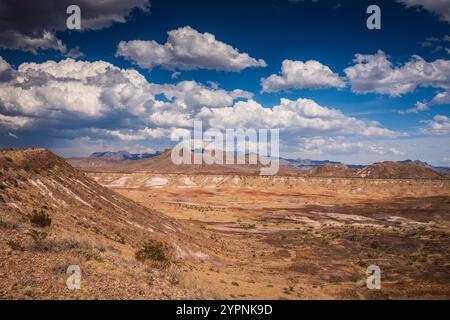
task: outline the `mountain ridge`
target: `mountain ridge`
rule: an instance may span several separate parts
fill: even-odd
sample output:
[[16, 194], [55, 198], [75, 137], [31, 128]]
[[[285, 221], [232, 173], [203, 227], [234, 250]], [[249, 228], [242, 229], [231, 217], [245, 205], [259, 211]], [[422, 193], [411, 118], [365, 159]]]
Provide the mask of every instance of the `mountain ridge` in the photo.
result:
[[[279, 175], [298, 175], [324, 177], [339, 177], [380, 178], [418, 178], [437, 179], [449, 177], [450, 168], [444, 167], [434, 167], [425, 162], [418, 160], [387, 161], [364, 165], [345, 164], [341, 162], [328, 160], [294, 159], [280, 158], [280, 168]], [[259, 174], [260, 164], [254, 165], [247, 164], [239, 165], [215, 164], [211, 165], [201, 164], [185, 165], [176, 165], [172, 163], [170, 155], [171, 149], [166, 149], [162, 152], [157, 152], [150, 157], [137, 159], [128, 157], [127, 159], [117, 160], [124, 155], [126, 151], [114, 152], [93, 153], [94, 156], [82, 158], [72, 158], [66, 159], [70, 164], [84, 171], [111, 172], [118, 171], [122, 172], [145, 171], [155, 173], [186, 173], [213, 174], [217, 173], [228, 174], [234, 174], [255, 175]]]

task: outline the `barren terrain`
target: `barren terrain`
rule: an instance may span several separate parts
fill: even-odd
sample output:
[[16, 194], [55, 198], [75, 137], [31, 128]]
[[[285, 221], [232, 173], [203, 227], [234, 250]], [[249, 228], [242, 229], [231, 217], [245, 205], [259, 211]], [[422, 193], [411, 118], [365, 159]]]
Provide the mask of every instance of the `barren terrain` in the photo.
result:
[[[375, 179], [365, 178], [237, 175], [233, 174], [183, 174], [96, 172], [84, 173], [73, 168], [62, 159], [43, 149], [0, 150], [0, 298], [27, 299], [200, 299], [424, 299], [450, 298], [450, 179]], [[79, 265], [82, 271], [81, 289], [69, 290], [66, 286], [68, 265]], [[378, 265], [381, 269], [381, 290], [368, 290], [366, 284], [368, 265]]]
[[[341, 299], [379, 299], [450, 298], [450, 180], [275, 177], [216, 175], [177, 175], [89, 173], [89, 175], [103, 185], [149, 208], [155, 208], [197, 231], [197, 237], [205, 239], [203, 245], [210, 253], [198, 264], [192, 265], [187, 277], [192, 277], [216, 298], [320, 299], [324, 298]], [[373, 264], [380, 266], [382, 274], [382, 290], [368, 290], [366, 286], [366, 268]]]

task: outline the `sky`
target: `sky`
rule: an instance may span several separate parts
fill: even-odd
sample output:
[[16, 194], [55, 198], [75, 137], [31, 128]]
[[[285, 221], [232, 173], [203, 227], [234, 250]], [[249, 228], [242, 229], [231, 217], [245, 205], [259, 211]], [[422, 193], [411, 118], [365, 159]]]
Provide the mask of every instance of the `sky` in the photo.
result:
[[[334, 1], [328, 0], [202, 1], [149, 0], [61, 1], [42, 0], [34, 3], [22, 0], [0, 0], [0, 147], [45, 147], [64, 157], [85, 156], [96, 151], [115, 151], [146, 152], [170, 147], [175, 143], [169, 138], [173, 133], [189, 132], [195, 120], [201, 120], [205, 128], [227, 129], [231, 128], [280, 129], [280, 152], [283, 157], [294, 158], [328, 159], [354, 164], [364, 164], [388, 160], [419, 159], [434, 165], [450, 166], [450, 0]], [[81, 29], [67, 29], [67, 6], [77, 4], [81, 13]], [[380, 7], [381, 29], [367, 29], [368, 5]]]

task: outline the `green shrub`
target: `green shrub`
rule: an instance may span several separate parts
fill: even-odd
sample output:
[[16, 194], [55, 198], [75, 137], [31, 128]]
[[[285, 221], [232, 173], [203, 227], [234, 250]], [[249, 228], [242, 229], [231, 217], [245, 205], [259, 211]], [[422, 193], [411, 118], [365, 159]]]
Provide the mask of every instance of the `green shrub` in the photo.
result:
[[141, 248], [135, 254], [135, 258], [139, 261], [144, 262], [148, 260], [155, 262], [159, 264], [166, 265], [170, 263], [170, 260], [168, 252], [168, 247], [162, 242], [154, 240], [151, 240], [144, 243]]
[[51, 222], [52, 220], [49, 215], [42, 210], [42, 209], [38, 211], [35, 209], [34, 209], [32, 214], [28, 216], [31, 223], [33, 225], [37, 227], [47, 227], [51, 225]]

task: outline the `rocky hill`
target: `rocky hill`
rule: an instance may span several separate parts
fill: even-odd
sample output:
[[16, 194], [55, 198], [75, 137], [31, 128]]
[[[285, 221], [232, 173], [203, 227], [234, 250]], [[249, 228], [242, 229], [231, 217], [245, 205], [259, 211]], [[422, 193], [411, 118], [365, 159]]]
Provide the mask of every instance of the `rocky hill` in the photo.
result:
[[393, 178], [400, 179], [398, 178], [419, 179], [439, 179], [445, 177], [435, 171], [431, 167], [420, 164], [413, 163], [385, 162], [381, 163], [375, 163], [357, 171], [356, 174], [357, 177], [382, 179]]
[[[193, 297], [193, 292], [172, 285], [171, 273], [161, 266], [171, 265], [182, 258], [190, 257], [185, 252], [195, 252], [196, 245], [185, 230], [174, 220], [157, 211], [146, 208], [100, 185], [45, 149], [0, 150], [0, 298], [160, 298]], [[65, 271], [69, 265], [79, 265], [83, 275], [81, 290], [67, 290], [65, 283], [68, 276]], [[136, 259], [146, 260], [147, 254], [151, 257], [149, 261], [141, 262]], [[153, 263], [161, 267], [152, 267]]]
[[350, 168], [343, 164], [325, 164], [314, 168], [308, 171], [308, 176], [319, 177], [354, 177], [357, 170], [355, 169]]
[[312, 177], [335, 177], [358, 178], [383, 179], [448, 179], [447, 175], [436, 172], [432, 167], [412, 162], [384, 162], [380, 163], [376, 163], [359, 169], [357, 168], [351, 168], [343, 164], [325, 164], [306, 171], [306, 175]]

